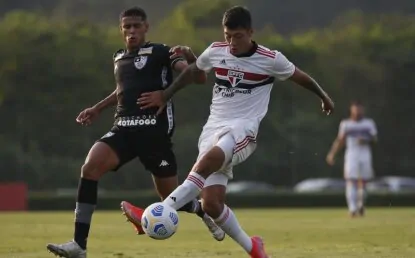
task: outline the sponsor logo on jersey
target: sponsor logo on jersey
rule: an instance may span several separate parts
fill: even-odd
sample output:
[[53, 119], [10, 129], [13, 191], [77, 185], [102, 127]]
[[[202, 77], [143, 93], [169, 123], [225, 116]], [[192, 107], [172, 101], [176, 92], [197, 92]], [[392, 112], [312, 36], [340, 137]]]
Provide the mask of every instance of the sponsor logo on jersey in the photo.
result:
[[215, 94], [221, 94], [222, 97], [231, 98], [235, 96], [237, 94], [243, 94], [247, 95], [252, 93], [252, 90], [250, 89], [231, 88], [228, 88], [224, 86], [216, 85], [215, 84], [214, 90]]
[[138, 52], [138, 55], [152, 54], [153, 47], [149, 47], [145, 48], [141, 48]]
[[156, 125], [157, 121], [156, 116], [147, 116], [143, 115], [145, 116], [127, 117], [122, 117], [117, 119], [115, 123], [117, 126], [124, 127], [128, 127], [149, 126]]

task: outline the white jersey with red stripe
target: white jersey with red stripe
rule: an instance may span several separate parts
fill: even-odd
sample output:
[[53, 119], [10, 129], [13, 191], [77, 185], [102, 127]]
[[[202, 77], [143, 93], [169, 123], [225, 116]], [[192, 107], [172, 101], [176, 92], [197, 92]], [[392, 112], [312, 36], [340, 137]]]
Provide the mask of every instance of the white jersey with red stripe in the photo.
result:
[[[217, 42], [210, 45], [199, 57], [196, 62], [198, 68], [207, 72], [214, 70], [216, 78], [213, 93], [209, 119], [204, 127], [199, 140], [199, 160], [214, 146], [218, 144], [219, 139], [234, 139], [227, 141], [234, 146], [222, 150], [231, 152], [224, 155], [230, 159], [225, 161], [225, 166], [207, 180], [205, 184], [226, 184], [227, 180], [233, 177], [232, 167], [246, 160], [256, 149], [256, 138], [260, 122], [267, 113], [271, 90], [275, 79], [285, 80], [292, 76], [296, 68], [281, 52], [270, 50], [255, 43], [250, 52], [238, 57], [230, 53], [230, 49], [227, 43]], [[222, 138], [225, 134], [232, 136]]]
[[251, 52], [246, 55], [239, 57], [232, 55], [228, 44], [221, 42], [215, 42], [208, 47], [198, 58], [196, 64], [198, 68], [207, 72], [214, 70], [216, 77], [213, 93], [209, 121], [213, 123], [225, 123], [230, 120], [237, 119], [247, 119], [259, 123], [267, 113], [271, 90], [275, 79], [282, 80], [288, 79], [295, 72], [295, 66], [280, 52], [266, 48], [260, 45], [255, 45]]
[[344, 177], [347, 179], [359, 179], [357, 178], [369, 179], [373, 177], [374, 173], [372, 163], [372, 157], [371, 146], [368, 144], [361, 144], [359, 139], [367, 140], [371, 140], [377, 137], [377, 129], [374, 120], [367, 118], [363, 118], [357, 121], [350, 119], [346, 119], [341, 122], [339, 128], [339, 137], [343, 138], [344, 137], [346, 141], [346, 148], [344, 162]]

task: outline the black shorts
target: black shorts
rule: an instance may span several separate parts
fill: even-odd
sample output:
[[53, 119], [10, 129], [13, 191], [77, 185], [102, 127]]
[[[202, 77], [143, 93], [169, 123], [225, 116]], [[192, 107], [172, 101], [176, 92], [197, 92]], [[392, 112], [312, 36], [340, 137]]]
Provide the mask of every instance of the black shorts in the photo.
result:
[[177, 167], [176, 158], [172, 148], [171, 136], [166, 133], [159, 132], [150, 128], [142, 130], [122, 128], [115, 126], [105, 135], [96, 142], [103, 142], [110, 146], [118, 156], [120, 162], [118, 166], [112, 170], [116, 171], [125, 164], [137, 157], [139, 158], [144, 167], [157, 177], [168, 177], [177, 175]]

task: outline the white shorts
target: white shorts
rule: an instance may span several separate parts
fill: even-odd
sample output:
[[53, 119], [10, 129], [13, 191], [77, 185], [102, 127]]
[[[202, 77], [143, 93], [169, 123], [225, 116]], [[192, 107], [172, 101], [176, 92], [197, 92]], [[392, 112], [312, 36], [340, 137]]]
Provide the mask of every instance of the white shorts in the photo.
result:
[[357, 159], [346, 159], [344, 165], [344, 178], [347, 179], [361, 179], [368, 180], [373, 178], [374, 174], [372, 165], [372, 161], [369, 159], [364, 161]]
[[199, 139], [199, 145], [198, 143], [199, 153], [197, 160], [198, 161], [209, 151], [215, 146], [221, 147], [225, 154], [225, 161], [221, 169], [207, 178], [205, 182], [205, 187], [211, 185], [227, 185], [227, 181], [233, 178], [233, 167], [245, 161], [256, 149], [256, 138], [258, 125], [252, 122], [244, 120], [236, 120], [232, 121], [229, 121], [229, 125], [221, 126], [207, 123], [204, 127]]

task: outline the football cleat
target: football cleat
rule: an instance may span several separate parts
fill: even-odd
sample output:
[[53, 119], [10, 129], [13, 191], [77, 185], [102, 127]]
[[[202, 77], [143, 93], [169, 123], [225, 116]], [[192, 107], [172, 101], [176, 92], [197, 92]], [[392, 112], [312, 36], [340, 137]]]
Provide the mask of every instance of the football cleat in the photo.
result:
[[86, 251], [87, 250], [83, 250], [73, 239], [72, 241], [62, 244], [53, 244], [51, 243], [46, 246], [47, 250], [56, 256], [60, 257], [69, 258], [87, 258]]

